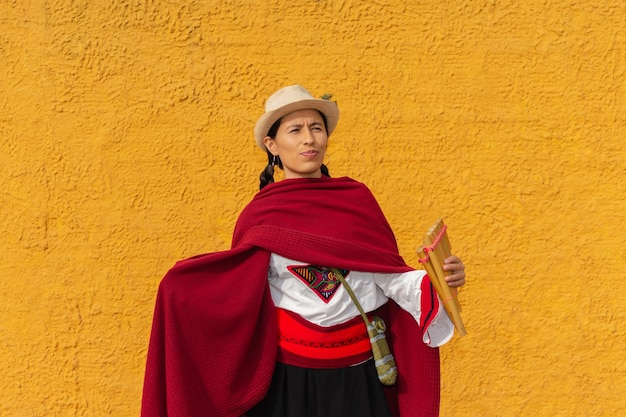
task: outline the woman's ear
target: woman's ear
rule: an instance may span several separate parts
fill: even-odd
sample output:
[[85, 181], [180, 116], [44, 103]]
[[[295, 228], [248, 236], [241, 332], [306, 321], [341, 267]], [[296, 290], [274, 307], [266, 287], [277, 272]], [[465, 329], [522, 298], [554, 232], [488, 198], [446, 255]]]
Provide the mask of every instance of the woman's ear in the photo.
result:
[[276, 145], [274, 139], [269, 136], [266, 136], [263, 140], [264, 145], [265, 145], [269, 152], [273, 154], [275, 156], [279, 155], [278, 154], [276, 150]]

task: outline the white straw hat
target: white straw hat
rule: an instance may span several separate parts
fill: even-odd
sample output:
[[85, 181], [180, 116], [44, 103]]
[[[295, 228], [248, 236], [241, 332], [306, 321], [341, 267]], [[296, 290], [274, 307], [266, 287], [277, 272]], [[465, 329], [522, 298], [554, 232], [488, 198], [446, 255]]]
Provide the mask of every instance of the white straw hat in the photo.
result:
[[271, 127], [277, 120], [290, 113], [299, 110], [312, 109], [320, 111], [326, 117], [327, 127], [327, 134], [330, 135], [336, 127], [339, 117], [339, 110], [337, 104], [333, 101], [313, 97], [306, 89], [299, 85], [292, 85], [281, 89], [270, 96], [265, 105], [265, 114], [262, 115], [257, 122], [254, 131], [255, 139], [257, 144], [262, 150], [266, 150], [263, 140], [267, 135]]

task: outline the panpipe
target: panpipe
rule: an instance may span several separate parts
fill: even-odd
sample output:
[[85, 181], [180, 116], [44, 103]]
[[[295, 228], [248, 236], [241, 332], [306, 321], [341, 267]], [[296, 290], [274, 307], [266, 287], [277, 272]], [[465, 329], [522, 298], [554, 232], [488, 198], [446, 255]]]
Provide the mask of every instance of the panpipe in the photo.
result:
[[447, 234], [447, 226], [444, 224], [443, 219], [438, 219], [435, 223], [424, 236], [423, 245], [418, 248], [417, 253], [419, 258], [419, 262], [423, 264], [432, 283], [457, 331], [460, 336], [464, 336], [466, 332], [460, 315], [461, 307], [457, 297], [458, 293], [456, 289], [449, 287], [445, 279], [449, 272], [443, 270], [444, 260], [451, 255], [451, 249], [449, 240]]

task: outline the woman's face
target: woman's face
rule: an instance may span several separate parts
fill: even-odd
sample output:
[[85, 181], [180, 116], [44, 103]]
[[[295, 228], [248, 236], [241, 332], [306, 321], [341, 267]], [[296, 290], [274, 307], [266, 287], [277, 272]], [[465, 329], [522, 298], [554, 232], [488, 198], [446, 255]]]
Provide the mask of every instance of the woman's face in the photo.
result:
[[272, 154], [279, 156], [282, 161], [285, 179], [294, 178], [321, 178], [321, 172], [320, 168], [323, 162], [328, 139], [323, 118], [317, 110], [298, 110], [287, 115], [282, 118], [275, 138], [265, 137], [264, 141], [265, 145]]

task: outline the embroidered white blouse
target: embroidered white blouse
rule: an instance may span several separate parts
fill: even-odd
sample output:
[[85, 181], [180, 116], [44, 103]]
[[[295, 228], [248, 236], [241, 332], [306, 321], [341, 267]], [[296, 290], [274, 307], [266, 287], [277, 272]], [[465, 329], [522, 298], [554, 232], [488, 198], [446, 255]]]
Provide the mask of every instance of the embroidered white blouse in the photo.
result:
[[[348, 293], [339, 282], [327, 280], [328, 268], [310, 265], [273, 254], [271, 254], [268, 276], [272, 298], [275, 306], [295, 313], [312, 323], [325, 327], [336, 325], [347, 321], [359, 315], [359, 312]], [[353, 271], [343, 271], [345, 277], [363, 308], [367, 312], [373, 311], [382, 306], [391, 298], [414, 317], [417, 323], [422, 323], [421, 315], [427, 313], [421, 310], [421, 285], [426, 273], [420, 269], [404, 273], [377, 273]], [[453, 335], [454, 327], [439, 299], [435, 317], [424, 331], [423, 342], [430, 347], [438, 347], [449, 341]]]

